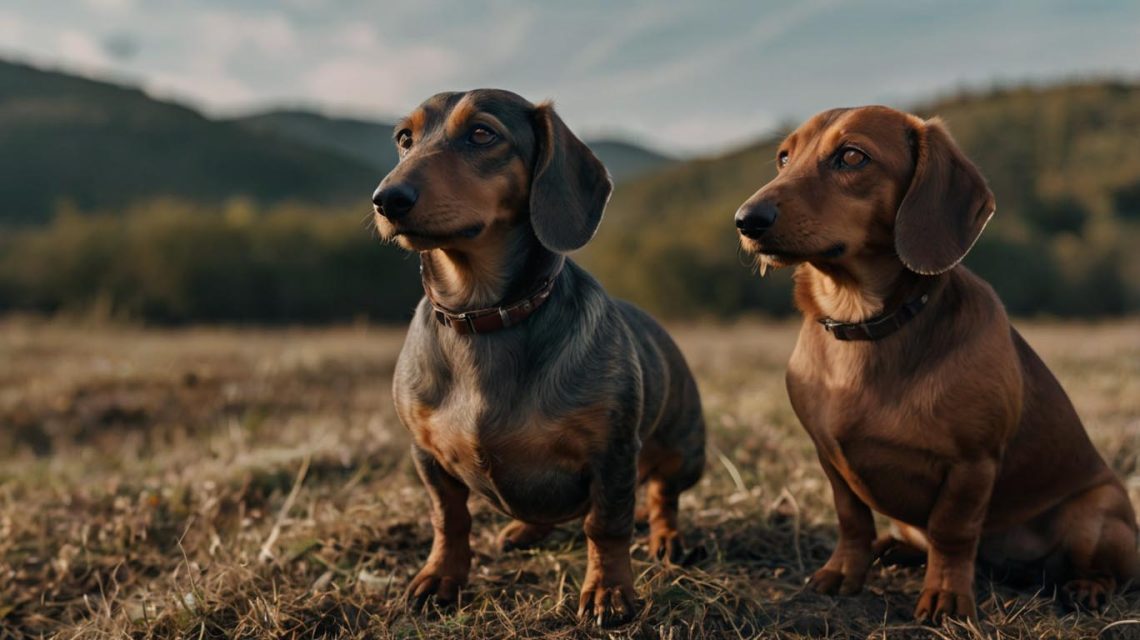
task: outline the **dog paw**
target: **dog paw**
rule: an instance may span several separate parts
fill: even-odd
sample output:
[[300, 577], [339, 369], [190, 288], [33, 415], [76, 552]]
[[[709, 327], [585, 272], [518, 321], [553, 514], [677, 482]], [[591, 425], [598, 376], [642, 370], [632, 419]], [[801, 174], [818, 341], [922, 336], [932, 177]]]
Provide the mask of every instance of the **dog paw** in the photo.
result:
[[1103, 611], [1107, 606], [1115, 585], [1103, 580], [1091, 579], [1076, 579], [1064, 584], [1062, 591], [1066, 601], [1073, 607], [1095, 612]]
[[416, 611], [422, 610], [434, 598], [435, 603], [442, 607], [451, 606], [458, 602], [460, 589], [466, 584], [466, 577], [441, 573], [425, 567], [413, 578], [406, 592], [406, 600], [409, 607]]
[[839, 571], [824, 568], [815, 572], [808, 581], [807, 588], [817, 593], [828, 595], [836, 595], [845, 596], [857, 594], [862, 590], [866, 575], [846, 575]]
[[651, 557], [667, 564], [680, 565], [686, 560], [686, 553], [680, 534], [675, 530], [667, 530], [651, 531], [649, 538], [649, 550]]
[[977, 620], [977, 612], [975, 599], [972, 593], [958, 593], [930, 588], [924, 588], [920, 595], [914, 615], [916, 620], [923, 623], [941, 624], [943, 620], [947, 618]]
[[525, 549], [531, 547], [545, 539], [553, 531], [553, 526], [531, 524], [515, 520], [504, 527], [498, 534], [497, 545], [501, 552], [505, 553], [518, 549]]
[[627, 622], [631, 619], [638, 608], [638, 604], [635, 591], [632, 584], [604, 585], [597, 583], [585, 585], [581, 593], [578, 614], [579, 619], [583, 621], [593, 619], [599, 627], [608, 628], [621, 625]]
[[649, 527], [649, 510], [647, 505], [643, 504], [638, 504], [635, 508], [634, 519], [635, 528], [643, 530]]

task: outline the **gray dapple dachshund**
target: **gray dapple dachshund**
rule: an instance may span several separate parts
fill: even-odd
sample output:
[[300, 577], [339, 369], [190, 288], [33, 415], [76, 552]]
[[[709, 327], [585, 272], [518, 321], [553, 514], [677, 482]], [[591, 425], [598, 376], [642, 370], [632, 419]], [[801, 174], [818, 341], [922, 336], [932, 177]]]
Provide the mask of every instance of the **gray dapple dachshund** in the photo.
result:
[[699, 479], [704, 463], [704, 425], [697, 387], [678, 348], [654, 319], [632, 305], [609, 298], [597, 281], [563, 254], [584, 246], [595, 232], [613, 187], [604, 166], [547, 104], [535, 105], [510, 92], [485, 89], [434, 95], [395, 127], [400, 162], [373, 193], [380, 236], [420, 255], [425, 295], [416, 309], [395, 373], [394, 396], [398, 415], [413, 436], [412, 456], [432, 502], [433, 545], [425, 565], [409, 586], [407, 596], [417, 609], [433, 596], [442, 604], [454, 602], [468, 578], [471, 561], [468, 495], [472, 489], [514, 520], [499, 536], [503, 550], [534, 544], [549, 533], [554, 524], [584, 516], [588, 559], [578, 614], [606, 625], [627, 621], [636, 606], [630, 555], [637, 483], [646, 482], [651, 555], [674, 562], [684, 554], [677, 530], [678, 496]]

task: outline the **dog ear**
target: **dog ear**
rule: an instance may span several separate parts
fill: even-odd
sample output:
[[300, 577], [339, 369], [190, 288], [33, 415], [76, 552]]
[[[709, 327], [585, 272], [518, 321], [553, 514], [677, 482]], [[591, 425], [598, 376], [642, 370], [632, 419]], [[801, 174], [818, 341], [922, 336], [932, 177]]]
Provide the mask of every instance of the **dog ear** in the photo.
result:
[[916, 130], [916, 164], [912, 181], [896, 215], [894, 239], [897, 254], [908, 269], [919, 274], [933, 275], [945, 272], [958, 264], [973, 246], [995, 211], [995, 200], [982, 175], [957, 146], [939, 119], [933, 117]]
[[585, 144], [570, 131], [548, 102], [537, 106], [534, 117], [538, 152], [531, 184], [530, 203], [530, 214], [532, 226], [539, 241], [552, 252], [565, 253], [581, 248], [593, 237], [612, 191], [612, 182], [605, 167]]

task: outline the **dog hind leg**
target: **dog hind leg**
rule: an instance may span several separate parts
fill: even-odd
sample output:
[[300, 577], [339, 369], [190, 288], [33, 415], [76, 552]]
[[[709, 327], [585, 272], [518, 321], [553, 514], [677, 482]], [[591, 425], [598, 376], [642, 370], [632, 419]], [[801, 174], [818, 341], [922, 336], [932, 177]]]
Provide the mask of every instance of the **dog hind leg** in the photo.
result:
[[1063, 587], [1063, 592], [1070, 604], [1092, 610], [1100, 610], [1105, 606], [1120, 583], [1134, 579], [1137, 566], [1137, 528], [1133, 510], [1126, 493], [1121, 485], [1115, 481], [1095, 487], [1069, 499], [1062, 507], [1054, 524], [1055, 530], [1059, 532], [1071, 574]]
[[[698, 415], [688, 417], [692, 426], [675, 432], [689, 435], [681, 442], [665, 442], [656, 433], [644, 446], [639, 460], [640, 474], [646, 485], [646, 496], [644, 508], [639, 510], [638, 516], [643, 516], [649, 525], [649, 549], [651, 557], [668, 563], [680, 564], [686, 556], [678, 525], [679, 499], [681, 493], [696, 484], [704, 468], [704, 432], [703, 419]], [[664, 429], [661, 433], [668, 434], [674, 430]]]

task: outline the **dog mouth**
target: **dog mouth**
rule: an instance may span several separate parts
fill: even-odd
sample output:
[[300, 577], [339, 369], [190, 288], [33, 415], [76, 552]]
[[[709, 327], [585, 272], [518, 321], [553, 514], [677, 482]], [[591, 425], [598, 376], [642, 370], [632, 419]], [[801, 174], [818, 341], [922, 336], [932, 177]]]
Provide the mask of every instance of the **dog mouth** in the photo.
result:
[[755, 253], [756, 267], [757, 271], [761, 277], [765, 277], [769, 269], [778, 269], [798, 263], [799, 260], [785, 253], [762, 252]]
[[457, 240], [467, 240], [476, 238], [486, 227], [482, 224], [475, 224], [452, 231], [440, 231], [401, 227], [397, 226], [393, 235], [397, 238], [402, 238], [414, 244], [428, 243], [437, 244]]
[[810, 252], [796, 251], [770, 245], [764, 245], [756, 241], [752, 241], [745, 244], [744, 248], [756, 258], [756, 266], [761, 277], [765, 276], [768, 269], [778, 269], [815, 260], [832, 260], [840, 257], [846, 253], [846, 246], [842, 243], [833, 244], [823, 251], [814, 251]]

